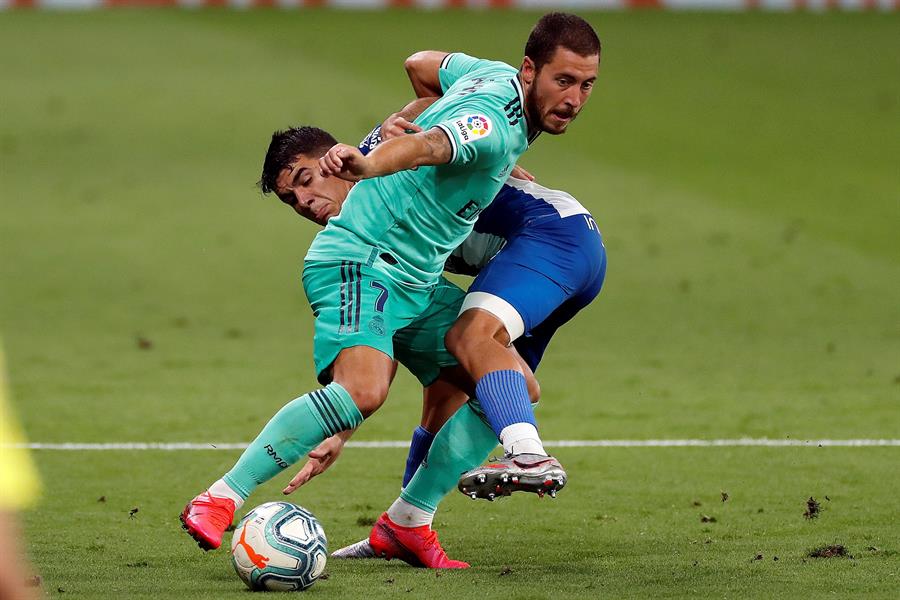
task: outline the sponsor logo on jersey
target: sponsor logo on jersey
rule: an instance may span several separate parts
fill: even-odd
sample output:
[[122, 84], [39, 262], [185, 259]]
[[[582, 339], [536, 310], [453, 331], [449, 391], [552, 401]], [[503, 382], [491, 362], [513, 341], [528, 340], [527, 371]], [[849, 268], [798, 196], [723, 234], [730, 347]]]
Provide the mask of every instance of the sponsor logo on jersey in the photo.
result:
[[490, 135], [493, 129], [493, 125], [490, 120], [486, 116], [474, 114], [466, 116], [461, 119], [457, 119], [454, 123], [458, 132], [462, 144], [466, 144], [476, 140], [484, 138]]
[[460, 96], [476, 92], [479, 88], [483, 87], [486, 82], [490, 82], [494, 81], [493, 79], [479, 78], [473, 78], [470, 85], [462, 89], [458, 94]]

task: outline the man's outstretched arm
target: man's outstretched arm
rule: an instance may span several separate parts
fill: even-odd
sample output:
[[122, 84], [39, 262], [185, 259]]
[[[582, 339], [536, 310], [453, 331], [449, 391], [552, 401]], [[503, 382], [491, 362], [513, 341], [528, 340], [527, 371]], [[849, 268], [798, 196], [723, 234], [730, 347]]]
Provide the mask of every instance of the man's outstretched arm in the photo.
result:
[[319, 161], [320, 170], [324, 176], [336, 176], [346, 180], [353, 181], [388, 175], [404, 170], [414, 169], [421, 166], [434, 166], [448, 163], [452, 157], [452, 147], [447, 136], [441, 129], [433, 128], [424, 132], [392, 138], [378, 145], [375, 150], [364, 156], [357, 147], [344, 144], [338, 144], [331, 148]]
[[417, 97], [442, 96], [443, 92], [440, 81], [439, 71], [442, 61], [448, 54], [447, 52], [430, 50], [417, 52], [405, 60], [405, 68]]

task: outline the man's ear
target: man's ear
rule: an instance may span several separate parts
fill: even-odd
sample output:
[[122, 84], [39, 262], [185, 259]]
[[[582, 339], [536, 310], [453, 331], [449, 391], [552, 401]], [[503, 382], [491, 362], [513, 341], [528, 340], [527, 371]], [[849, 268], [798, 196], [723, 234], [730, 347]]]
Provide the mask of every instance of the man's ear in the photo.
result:
[[525, 55], [520, 70], [524, 84], [531, 85], [535, 79], [536, 73], [535, 65], [531, 58]]

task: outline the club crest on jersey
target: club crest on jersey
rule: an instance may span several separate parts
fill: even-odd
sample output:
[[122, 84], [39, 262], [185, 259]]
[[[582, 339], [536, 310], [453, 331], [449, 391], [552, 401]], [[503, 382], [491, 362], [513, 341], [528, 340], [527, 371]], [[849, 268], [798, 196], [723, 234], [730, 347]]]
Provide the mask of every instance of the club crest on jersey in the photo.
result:
[[472, 114], [457, 120], [455, 123], [462, 143], [466, 144], [479, 139], [489, 136], [493, 129], [490, 119], [483, 115]]

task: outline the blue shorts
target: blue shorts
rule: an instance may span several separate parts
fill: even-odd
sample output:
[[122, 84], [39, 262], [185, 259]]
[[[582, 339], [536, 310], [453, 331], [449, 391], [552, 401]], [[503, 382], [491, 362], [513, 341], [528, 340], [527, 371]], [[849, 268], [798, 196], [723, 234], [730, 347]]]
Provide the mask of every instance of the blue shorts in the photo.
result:
[[489, 308], [485, 308], [503, 320], [510, 332], [515, 347], [531, 369], [535, 371], [551, 338], [558, 328], [570, 320], [599, 294], [605, 277], [606, 267], [606, 253], [596, 223], [589, 214], [579, 214], [559, 219], [548, 219], [530, 226], [521, 234], [513, 237], [479, 274], [469, 289], [463, 308], [482, 307], [473, 293], [483, 293], [489, 304], [495, 296], [509, 305], [521, 319], [518, 326], [510, 326], [508, 320]]

